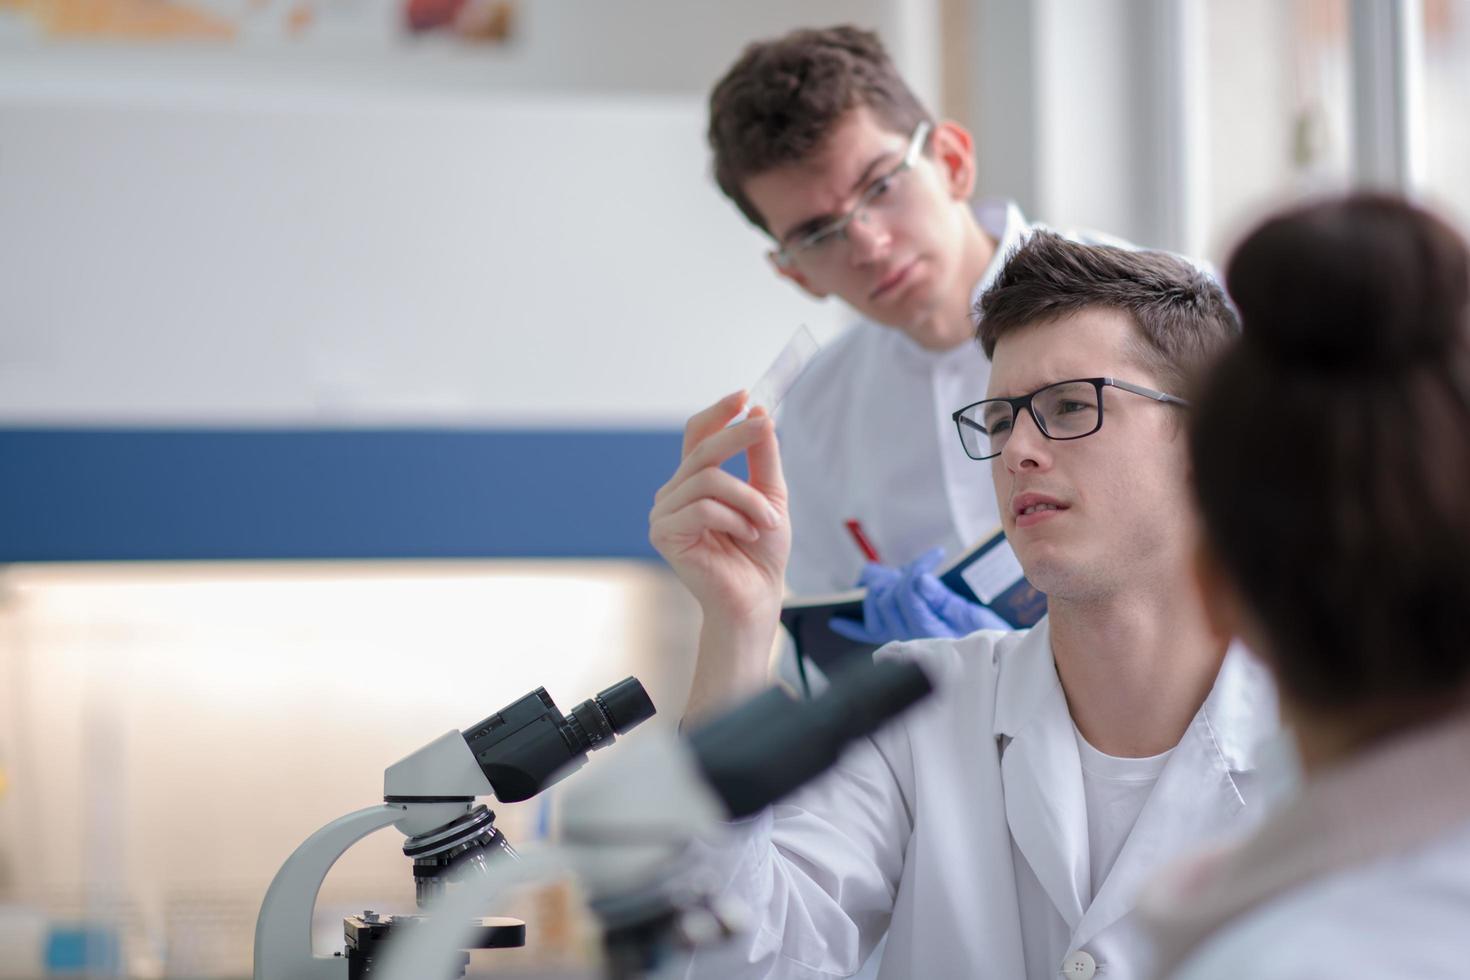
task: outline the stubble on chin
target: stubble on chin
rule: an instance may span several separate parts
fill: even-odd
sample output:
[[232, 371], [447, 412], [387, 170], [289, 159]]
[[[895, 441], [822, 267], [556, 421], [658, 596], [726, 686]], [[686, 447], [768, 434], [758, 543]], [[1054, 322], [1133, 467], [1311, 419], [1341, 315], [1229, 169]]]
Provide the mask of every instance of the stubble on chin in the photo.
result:
[[1031, 585], [1051, 600], [1084, 603], [1096, 602], [1107, 597], [1116, 585], [1116, 576], [1110, 575], [1107, 569], [1092, 567], [1086, 563], [1055, 555], [1035, 556], [1022, 564]]

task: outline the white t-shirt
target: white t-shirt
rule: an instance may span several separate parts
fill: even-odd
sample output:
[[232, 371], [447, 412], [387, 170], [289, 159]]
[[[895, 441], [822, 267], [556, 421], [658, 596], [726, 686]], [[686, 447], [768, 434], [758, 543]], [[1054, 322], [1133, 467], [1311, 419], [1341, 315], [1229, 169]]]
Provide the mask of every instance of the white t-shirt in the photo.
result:
[[1105, 754], [1094, 747], [1074, 728], [1081, 764], [1088, 830], [1091, 874], [1091, 895], [1095, 896], [1101, 888], [1130, 834], [1173, 750], [1145, 758], [1125, 758]]

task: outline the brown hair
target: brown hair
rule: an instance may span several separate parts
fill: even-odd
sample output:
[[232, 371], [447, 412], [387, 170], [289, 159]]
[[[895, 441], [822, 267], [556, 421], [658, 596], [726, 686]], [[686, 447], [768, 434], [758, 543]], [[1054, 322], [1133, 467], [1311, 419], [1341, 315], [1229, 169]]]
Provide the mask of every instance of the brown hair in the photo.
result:
[[782, 165], [804, 161], [820, 148], [838, 120], [856, 107], [867, 107], [883, 125], [905, 136], [930, 116], [897, 72], [877, 35], [848, 25], [828, 28], [798, 30], [776, 39], [750, 44], [711, 92], [708, 137], [714, 156], [714, 175], [720, 188], [752, 223], [769, 232], [764, 218], [741, 188], [746, 179]]
[[991, 357], [1001, 336], [1030, 324], [1050, 321], [1090, 308], [1108, 308], [1128, 314], [1137, 326], [1137, 340], [1131, 352], [1171, 395], [1187, 396], [1199, 371], [1239, 333], [1238, 322], [1221, 288], [1208, 275], [1180, 257], [1168, 253], [1080, 243], [1040, 229], [1012, 252], [998, 276], [975, 308], [979, 317], [978, 337], [987, 357]]
[[1283, 688], [1301, 703], [1331, 710], [1370, 705], [1421, 707], [1463, 694], [1470, 677], [1470, 290], [1470, 261], [1464, 243], [1438, 218], [1395, 198], [1361, 194], [1306, 206], [1270, 219], [1245, 239], [1228, 262], [1227, 285], [1245, 323], [1243, 339], [1210, 373], [1194, 412], [1191, 451], [1207, 540], [1271, 641], [1271, 651]]

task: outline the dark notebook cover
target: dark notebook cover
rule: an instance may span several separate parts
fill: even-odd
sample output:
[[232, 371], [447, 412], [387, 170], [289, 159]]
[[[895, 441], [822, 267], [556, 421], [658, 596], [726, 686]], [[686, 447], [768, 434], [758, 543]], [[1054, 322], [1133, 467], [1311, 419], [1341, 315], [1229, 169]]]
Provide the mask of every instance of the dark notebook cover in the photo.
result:
[[[982, 603], [1017, 629], [1032, 627], [1046, 612], [1046, 598], [1027, 582], [1002, 531], [998, 530], [939, 571], [937, 578], [953, 591], [971, 601]], [[829, 595], [791, 598], [782, 606], [781, 623], [793, 639], [799, 672], [805, 684], [808, 663], [829, 674], [858, 657], [870, 656], [877, 646], [850, 640], [832, 631], [827, 623], [835, 617], [862, 622], [866, 589], [858, 588]]]

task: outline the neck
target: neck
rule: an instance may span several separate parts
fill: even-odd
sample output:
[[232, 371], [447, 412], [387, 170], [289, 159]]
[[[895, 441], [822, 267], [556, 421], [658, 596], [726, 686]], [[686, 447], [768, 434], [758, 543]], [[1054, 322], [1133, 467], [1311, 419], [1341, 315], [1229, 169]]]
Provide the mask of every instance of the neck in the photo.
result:
[[1102, 752], [1121, 757], [1143, 758], [1161, 753], [1177, 745], [1214, 685], [1228, 642], [1211, 631], [1199, 600], [1191, 588], [1085, 601], [1053, 600], [1049, 606], [1051, 637], [1058, 673], [1075, 724], [1089, 743]]
[[975, 322], [973, 314], [974, 291], [982, 279], [994, 256], [998, 245], [980, 226], [967, 202], [961, 203], [963, 230], [960, 262], [950, 289], [942, 307], [935, 312], [945, 327], [934, 335], [940, 339], [932, 346], [935, 350], [950, 350], [975, 341]]

